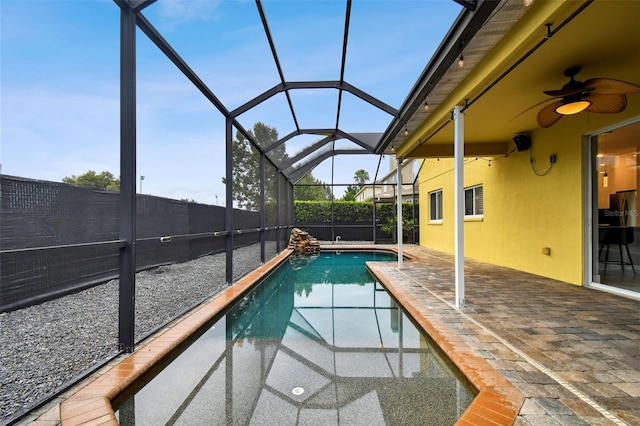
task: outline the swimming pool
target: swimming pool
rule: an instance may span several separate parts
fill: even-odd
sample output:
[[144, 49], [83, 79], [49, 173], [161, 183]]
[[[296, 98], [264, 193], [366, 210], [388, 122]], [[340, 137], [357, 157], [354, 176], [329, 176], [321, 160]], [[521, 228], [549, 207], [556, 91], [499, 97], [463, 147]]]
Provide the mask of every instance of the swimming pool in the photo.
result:
[[426, 336], [421, 334], [388, 294], [366, 269], [365, 262], [395, 260], [395, 254], [376, 252], [324, 252], [312, 258], [291, 258], [245, 296], [222, 317], [208, 327], [165, 367], [131, 396], [119, 402], [117, 414], [121, 425], [194, 424], [384, 424], [452, 424], [470, 404], [475, 394]]

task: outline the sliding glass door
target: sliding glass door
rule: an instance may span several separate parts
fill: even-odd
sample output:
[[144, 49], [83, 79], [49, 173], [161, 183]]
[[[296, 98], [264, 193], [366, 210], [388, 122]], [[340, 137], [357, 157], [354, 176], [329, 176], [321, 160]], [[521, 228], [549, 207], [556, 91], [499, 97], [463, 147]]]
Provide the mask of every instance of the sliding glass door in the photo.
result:
[[640, 120], [596, 135], [591, 138], [592, 192], [592, 275], [592, 282], [597, 286], [602, 285], [625, 292], [637, 293], [640, 298], [640, 201], [637, 196], [640, 182]]

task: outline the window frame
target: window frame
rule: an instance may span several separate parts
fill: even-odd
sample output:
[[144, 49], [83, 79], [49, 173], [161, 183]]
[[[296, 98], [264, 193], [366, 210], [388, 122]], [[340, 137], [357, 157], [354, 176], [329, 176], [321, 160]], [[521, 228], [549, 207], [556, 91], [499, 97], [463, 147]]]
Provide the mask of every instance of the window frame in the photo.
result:
[[[483, 184], [476, 185], [464, 188], [464, 200], [465, 218], [484, 218], [484, 193]], [[472, 213], [470, 214], [467, 213], [467, 195], [469, 191], [472, 195], [471, 194], [472, 206]], [[477, 194], [479, 188], [481, 190], [480, 195], [481, 199], [480, 206], [481, 210], [478, 214], [478, 205]]]
[[[442, 223], [444, 215], [443, 212], [443, 189], [441, 188], [436, 190], [428, 192], [429, 200], [429, 223]], [[436, 205], [435, 212], [437, 217], [432, 217], [432, 195], [436, 196], [435, 197]]]

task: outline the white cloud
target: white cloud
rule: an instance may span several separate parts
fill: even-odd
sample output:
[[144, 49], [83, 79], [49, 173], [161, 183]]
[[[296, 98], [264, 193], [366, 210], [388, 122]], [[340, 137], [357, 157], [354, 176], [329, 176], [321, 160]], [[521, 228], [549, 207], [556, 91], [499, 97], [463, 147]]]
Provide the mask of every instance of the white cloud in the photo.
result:
[[194, 21], [207, 21], [214, 20], [219, 18], [218, 7], [220, 2], [217, 0], [164, 0], [157, 3], [158, 15], [162, 20], [160, 25], [164, 29], [169, 30], [173, 30], [182, 25]]

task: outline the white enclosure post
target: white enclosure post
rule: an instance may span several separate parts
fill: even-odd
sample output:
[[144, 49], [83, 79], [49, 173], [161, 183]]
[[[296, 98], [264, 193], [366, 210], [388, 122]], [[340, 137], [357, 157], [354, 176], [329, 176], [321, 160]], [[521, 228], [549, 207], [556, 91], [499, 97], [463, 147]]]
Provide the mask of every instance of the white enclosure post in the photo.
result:
[[464, 115], [461, 111], [459, 106], [455, 106], [454, 111], [454, 200], [454, 212], [455, 264], [454, 268], [455, 276], [455, 305], [458, 310], [464, 306], [465, 292], [464, 267], [464, 193]]
[[397, 223], [398, 255], [398, 269], [401, 269], [403, 265], [403, 234], [402, 199], [402, 174], [401, 165], [402, 161], [399, 159], [397, 159], [396, 182], [397, 180]]

